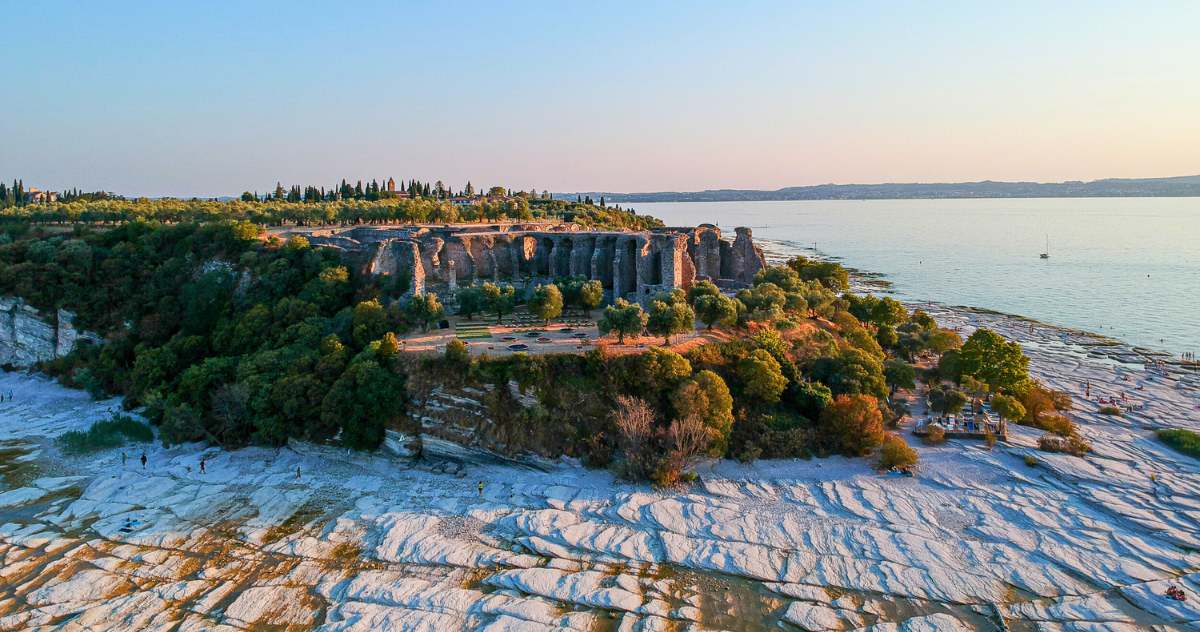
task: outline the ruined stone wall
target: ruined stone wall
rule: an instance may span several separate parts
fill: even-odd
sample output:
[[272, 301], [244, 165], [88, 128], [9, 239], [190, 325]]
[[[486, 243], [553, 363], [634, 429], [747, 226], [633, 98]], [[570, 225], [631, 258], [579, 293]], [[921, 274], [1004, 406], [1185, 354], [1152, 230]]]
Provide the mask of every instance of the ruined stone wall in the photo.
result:
[[423, 293], [426, 277], [421, 253], [417, 242], [406, 239], [393, 238], [378, 242], [373, 245], [373, 253], [367, 267], [368, 273], [374, 275], [393, 276], [402, 276], [408, 279], [407, 295], [418, 295]]
[[752, 283], [757, 272], [766, 267], [765, 257], [761, 249], [753, 244], [751, 228], [745, 227], [739, 227], [735, 229], [736, 237], [731, 248], [731, 268], [730, 273], [735, 281], [741, 283]]
[[21, 299], [12, 297], [0, 297], [0, 364], [26, 368], [38, 362], [50, 360], [67, 355], [74, 350], [79, 341], [84, 340], [98, 344], [103, 340], [94, 333], [77, 330], [74, 325], [74, 316], [71, 312], [59, 309], [53, 316], [44, 315]]
[[698, 279], [709, 279], [729, 288], [749, 284], [766, 263], [761, 251], [754, 245], [750, 228], [737, 228], [733, 242], [723, 239], [719, 228], [707, 224], [692, 228], [672, 228], [638, 232], [584, 230], [576, 225], [524, 224], [433, 225], [394, 227], [359, 226], [337, 232], [323, 232], [311, 239], [315, 245], [329, 245], [353, 252], [364, 251], [370, 253], [370, 274], [412, 274], [411, 286], [421, 292], [426, 282], [450, 283], [452, 266], [456, 282], [494, 281], [519, 284], [526, 279], [536, 280], [568, 276], [580, 276], [601, 281], [610, 300], [622, 297], [645, 302], [661, 291], [688, 287]]

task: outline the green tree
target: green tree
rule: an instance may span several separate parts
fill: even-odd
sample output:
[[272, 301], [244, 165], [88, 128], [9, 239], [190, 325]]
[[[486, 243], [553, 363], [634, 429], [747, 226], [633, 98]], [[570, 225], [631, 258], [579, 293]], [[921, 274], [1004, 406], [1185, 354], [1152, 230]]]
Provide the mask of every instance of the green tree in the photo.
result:
[[619, 297], [614, 303], [606, 308], [603, 315], [598, 322], [598, 327], [601, 334], [606, 335], [612, 332], [616, 332], [618, 336], [618, 344], [624, 344], [626, 335], [637, 335], [646, 327], [648, 316], [637, 303], [631, 303]]
[[992, 330], [981, 328], [975, 331], [963, 345], [960, 351], [959, 358], [962, 375], [972, 376], [986, 383], [995, 391], [1015, 391], [1029, 379], [1027, 370], [1029, 359], [1024, 354], [1019, 344], [1007, 340]]
[[464, 286], [457, 289], [456, 298], [458, 306], [457, 311], [459, 315], [471, 320], [475, 314], [483, 311], [487, 308], [485, 295], [479, 287], [471, 286]]
[[465, 342], [456, 338], [450, 341], [447, 345], [444, 353], [446, 362], [450, 365], [464, 371], [469, 368], [470, 364], [469, 350]]
[[888, 325], [882, 325], [878, 327], [876, 334], [876, 340], [880, 346], [885, 349], [893, 349], [897, 346], [899, 339], [896, 329]]
[[504, 315], [511, 312], [515, 304], [515, 291], [513, 287], [509, 285], [500, 286], [490, 282], [484, 284], [481, 289], [484, 297], [484, 302], [488, 310], [497, 315], [497, 322], [501, 321]]
[[803, 285], [802, 281], [798, 273], [794, 270], [785, 266], [768, 266], [757, 273], [754, 280], [754, 285], [759, 285], [765, 283], [771, 283], [775, 285], [786, 292], [793, 292], [801, 289]]
[[718, 374], [708, 370], [702, 370], [679, 385], [671, 396], [672, 406], [680, 418], [695, 417], [701, 420], [710, 433], [709, 454], [718, 457], [725, 449], [734, 420], [732, 411], [733, 399], [725, 382]]
[[548, 324], [550, 320], [561, 315], [563, 310], [563, 295], [556, 285], [548, 284], [546, 285], [538, 285], [534, 290], [528, 301], [529, 310]]
[[927, 331], [924, 337], [924, 347], [938, 354], [942, 354], [948, 351], [957, 349], [962, 346], [962, 341], [960, 336], [952, 330], [939, 328], [935, 328]]
[[840, 350], [835, 356], [818, 358], [812, 365], [810, 372], [811, 376], [827, 385], [835, 395], [850, 394], [865, 394], [881, 397], [886, 396], [888, 392], [882, 364], [870, 354], [857, 348], [847, 348]]
[[995, 395], [991, 401], [991, 409], [1002, 419], [1017, 421], [1023, 419], [1026, 414], [1026, 409], [1018, 399], [1012, 396], [1000, 395]]
[[722, 294], [719, 288], [711, 281], [704, 279], [693, 284], [687, 291], [687, 301], [694, 306], [698, 299], [705, 296], [721, 296]]
[[647, 330], [652, 334], [662, 336], [665, 344], [669, 345], [671, 335], [686, 333], [694, 330], [695, 314], [686, 302], [676, 302], [669, 304], [657, 300], [652, 303], [646, 326]]
[[817, 281], [826, 288], [836, 291], [845, 291], [849, 286], [849, 274], [847, 270], [835, 262], [825, 262], [806, 258], [801, 256], [787, 262], [787, 266], [797, 272], [804, 281]]
[[648, 394], [655, 395], [665, 392], [675, 387], [682, 381], [692, 374], [692, 367], [689, 361], [681, 355], [670, 350], [655, 347], [635, 356], [633, 376], [635, 380], [636, 389]]
[[697, 297], [694, 303], [694, 308], [701, 321], [710, 330], [714, 324], [729, 325], [736, 323], [738, 313], [736, 301], [719, 293], [715, 295], [704, 294]]
[[354, 308], [352, 319], [352, 336], [356, 345], [363, 348], [372, 340], [380, 338], [390, 327], [387, 311], [376, 298], [358, 303]]
[[748, 308], [750, 320], [761, 321], [774, 320], [780, 317], [787, 300], [787, 295], [781, 288], [773, 283], [766, 282], [747, 289], [740, 290], [737, 294], [737, 298]]
[[418, 324], [423, 331], [428, 331], [429, 327], [441, 320], [444, 314], [444, 309], [436, 293], [427, 292], [423, 294], [411, 297], [405, 306], [405, 316], [410, 323]]
[[909, 468], [917, 464], [919, 460], [918, 453], [906, 443], [902, 437], [893, 433], [888, 433], [883, 439], [880, 451], [879, 468], [885, 470], [890, 470], [894, 468]]
[[737, 364], [737, 372], [738, 378], [742, 384], [742, 390], [748, 396], [769, 404], [777, 403], [788, 384], [787, 378], [783, 375], [780, 363], [765, 350], [757, 349]]
[[326, 426], [342, 429], [342, 441], [346, 446], [356, 449], [375, 449], [382, 443], [387, 425], [400, 419], [405, 415], [405, 387], [402, 378], [394, 372], [383, 367], [375, 359], [356, 359], [330, 388], [322, 402], [320, 415]]
[[579, 306], [588, 313], [599, 307], [603, 299], [604, 291], [603, 284], [598, 280], [589, 280], [581, 285], [579, 293]]
[[882, 442], [884, 436], [883, 419], [876, 398], [866, 395], [839, 395], [822, 411], [819, 421], [819, 425], [822, 437], [831, 450], [847, 456], [860, 456], [868, 453]]
[[890, 389], [890, 393], [894, 395], [895, 391], [900, 388], [909, 389], [915, 388], [916, 371], [912, 365], [900, 360], [887, 360], [884, 365], [884, 373], [885, 381]]
[[905, 322], [908, 318], [908, 313], [905, 307], [901, 303], [890, 297], [881, 297], [874, 306], [870, 316], [869, 321], [881, 327], [895, 327]]
[[791, 383], [785, 393], [786, 403], [793, 409], [810, 419], [818, 418], [822, 410], [833, 401], [833, 394], [827, 386], [819, 382], [811, 382]]
[[943, 415], [955, 415], [959, 413], [968, 400], [966, 394], [959, 390], [954, 388], [937, 386], [929, 389], [928, 397], [931, 408]]

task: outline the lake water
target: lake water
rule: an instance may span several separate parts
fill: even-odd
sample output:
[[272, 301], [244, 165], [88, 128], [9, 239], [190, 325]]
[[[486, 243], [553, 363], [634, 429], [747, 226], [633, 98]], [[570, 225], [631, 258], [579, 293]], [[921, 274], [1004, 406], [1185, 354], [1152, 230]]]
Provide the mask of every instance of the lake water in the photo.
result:
[[[836, 258], [849, 267], [882, 274], [899, 298], [986, 308], [1029, 317], [1049, 323], [1096, 332], [1134, 344], [1178, 354], [1185, 351], [1200, 353], [1200, 198], [1075, 198], [1067, 199], [1006, 199], [653, 203], [631, 204], [637, 211], [659, 217], [669, 225], [716, 224], [731, 234], [734, 226], [751, 226], [756, 238], [780, 242], [783, 249], [810, 255], [814, 244], [819, 255]], [[1040, 260], [1048, 236], [1050, 259]]]

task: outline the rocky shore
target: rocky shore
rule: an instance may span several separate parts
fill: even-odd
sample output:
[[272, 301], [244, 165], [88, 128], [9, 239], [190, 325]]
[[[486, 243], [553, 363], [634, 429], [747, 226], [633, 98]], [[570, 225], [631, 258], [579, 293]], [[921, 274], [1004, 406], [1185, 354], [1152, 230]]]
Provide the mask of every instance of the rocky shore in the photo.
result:
[[[985, 325], [1023, 344], [1035, 377], [1075, 398], [1072, 416], [1095, 451], [1082, 458], [1035, 451], [1038, 431], [1017, 426], [996, 449], [961, 440], [934, 447], [911, 441], [921, 455], [921, 472], [915, 479], [878, 474], [865, 459], [709, 463], [694, 489], [669, 493], [629, 484], [565, 461], [529, 468], [437, 443], [426, 462], [296, 443], [282, 450], [146, 445], [147, 468], [137, 463], [142, 444], [75, 459], [61, 454], [52, 438], [107, 416], [118, 401], [97, 402], [36, 375], [0, 373], [0, 392], [14, 399], [0, 405], [0, 629], [83, 629], [242, 630], [264, 627], [339, 630], [783, 629], [992, 630], [1003, 620], [1011, 630], [1193, 629], [1200, 624], [1200, 463], [1157, 442], [1152, 430], [1163, 427], [1200, 428], [1200, 385], [1197, 374], [1111, 340], [982, 311], [926, 303], [920, 307], [964, 334]], [[1123, 397], [1143, 406], [1119, 417], [1099, 413], [1099, 400]], [[1166, 597], [1170, 585], [1184, 590], [1185, 602]]]

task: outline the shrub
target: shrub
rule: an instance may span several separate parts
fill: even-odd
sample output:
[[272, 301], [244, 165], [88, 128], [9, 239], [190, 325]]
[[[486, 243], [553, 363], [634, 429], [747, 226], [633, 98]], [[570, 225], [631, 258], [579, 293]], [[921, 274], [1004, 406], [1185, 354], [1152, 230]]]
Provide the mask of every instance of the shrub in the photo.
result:
[[470, 364], [470, 356], [466, 343], [456, 338], [448, 342], [445, 349], [444, 356], [447, 363], [461, 370], [466, 370]]
[[1084, 440], [1076, 436], [1072, 436], [1064, 437], [1051, 434], [1046, 434], [1039, 438], [1038, 445], [1040, 450], [1053, 453], [1064, 453], [1076, 456], [1081, 456], [1091, 451], [1091, 446]]
[[899, 435], [889, 432], [884, 438], [881, 447], [879, 465], [881, 469], [889, 470], [894, 468], [905, 469], [916, 465], [919, 459], [917, 452], [912, 448]]
[[1156, 432], [1157, 438], [1165, 444], [1182, 453], [1195, 458], [1200, 458], [1200, 434], [1190, 430], [1182, 429], [1163, 429]]
[[826, 441], [832, 450], [847, 456], [857, 456], [866, 454], [883, 440], [883, 419], [875, 398], [867, 395], [839, 395], [832, 403], [821, 412], [819, 428], [823, 435], [822, 439]]
[[1025, 455], [1023, 458], [1025, 464], [1030, 467], [1035, 467], [1039, 464], [1037, 458], [1032, 455]]
[[1102, 406], [1099, 410], [1099, 414], [1112, 415], [1121, 415], [1122, 413], [1121, 409], [1116, 406], [1106, 405], [1108, 406]]
[[788, 384], [788, 380], [782, 373], [780, 364], [768, 351], [757, 349], [740, 362], [737, 368], [737, 374], [743, 383], [743, 391], [748, 396], [769, 404], [777, 403]]
[[60, 436], [58, 440], [64, 452], [71, 454], [83, 454], [123, 446], [127, 441], [148, 442], [153, 439], [153, 432], [148, 425], [127, 415], [115, 415], [109, 419], [95, 422], [87, 431], [70, 431]]
[[927, 430], [926, 434], [923, 438], [924, 442], [930, 445], [938, 445], [945, 442], [945, 430], [939, 425], [931, 425]]
[[1071, 420], [1062, 415], [1052, 415], [1039, 418], [1035, 424], [1031, 424], [1035, 427], [1045, 430], [1061, 437], [1070, 437], [1075, 435], [1076, 431], [1076, 427]]

